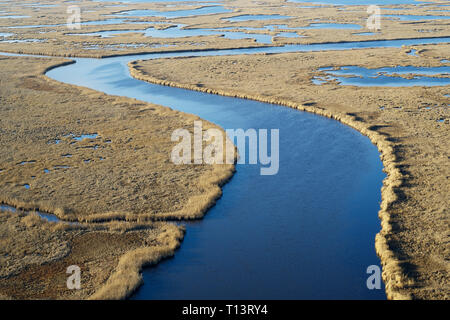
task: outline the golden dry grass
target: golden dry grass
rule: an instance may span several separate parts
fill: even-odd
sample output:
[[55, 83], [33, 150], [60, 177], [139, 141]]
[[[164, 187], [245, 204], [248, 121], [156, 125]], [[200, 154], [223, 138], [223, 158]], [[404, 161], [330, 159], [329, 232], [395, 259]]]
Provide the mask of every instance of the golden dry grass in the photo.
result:
[[[166, 133], [178, 126], [190, 130], [196, 118], [136, 101], [103, 95], [90, 90], [60, 84], [41, 76], [45, 69], [68, 61], [60, 59], [52, 61], [27, 58], [1, 58], [0, 97], [1, 150], [0, 159], [0, 201], [25, 209], [38, 209], [54, 213], [64, 219], [99, 223], [110, 219], [134, 221], [153, 219], [200, 218], [221, 194], [220, 185], [226, 182], [234, 170], [233, 166], [217, 166], [213, 169], [202, 166], [174, 167], [167, 162], [167, 152], [172, 146]], [[412, 292], [415, 297], [448, 297], [440, 289], [449, 282], [443, 261], [449, 254], [442, 247], [442, 239], [448, 235], [442, 223], [448, 206], [440, 187], [446, 180], [435, 169], [442, 166], [446, 145], [438, 135], [443, 126], [435, 123], [436, 117], [449, 118], [440, 106], [426, 114], [409, 110], [407, 114], [392, 108], [399, 100], [407, 105], [442, 104], [442, 90], [415, 91], [408, 98], [404, 92], [389, 89], [387, 101], [361, 89], [354, 92], [311, 87], [309, 81], [318, 65], [330, 66], [330, 56], [326, 53], [321, 55], [294, 55], [286, 60], [271, 57], [261, 61], [240, 60], [237, 78], [226, 73], [218, 75], [206, 65], [199, 75], [213, 87], [216, 80], [223, 81], [225, 90], [198, 88], [195, 83], [187, 84], [188, 88], [279, 103], [333, 117], [353, 126], [368, 135], [379, 145], [389, 175], [383, 188], [382, 221], [383, 231], [377, 238], [377, 249], [384, 264], [384, 275], [391, 298], [404, 297]], [[15, 271], [20, 274], [2, 279], [0, 298], [86, 298], [102, 286], [93, 298], [123, 298], [138, 285], [140, 264], [155, 263], [178, 245], [182, 232], [164, 224], [149, 224], [153, 231], [149, 241], [135, 240], [140, 226], [122, 221], [108, 223], [108, 230], [78, 230], [63, 224], [42, 227], [34, 215], [4, 224], [3, 251], [14, 253], [2, 262], [2, 270]], [[43, 8], [22, 5], [33, 4], [34, 0], [0, 3], [0, 10], [21, 15], [31, 15], [29, 19], [2, 19], [0, 32], [15, 33], [10, 39], [22, 40], [32, 38], [44, 41], [33, 43], [0, 43], [0, 51], [51, 55], [99, 57], [122, 54], [262, 46], [252, 40], [229, 40], [216, 36], [169, 39], [147, 38], [137, 33], [108, 38], [67, 36], [67, 4], [60, 0], [52, 2], [60, 6]], [[299, 8], [299, 4], [277, 0], [256, 4], [251, 1], [224, 1], [234, 7], [234, 13], [176, 19], [158, 27], [165, 28], [180, 23], [199, 28], [263, 26], [269, 21], [229, 23], [219, 19], [242, 14], [271, 14], [294, 15], [287, 27], [302, 27], [315, 19], [344, 23], [358, 23], [364, 26], [367, 15], [364, 9], [328, 7], [320, 10]], [[370, 39], [392, 39], [449, 35], [447, 21], [427, 21], [423, 23], [384, 21], [382, 31]], [[355, 34], [366, 30], [331, 32], [319, 29], [298, 31], [307, 37], [297, 39], [277, 37], [273, 39], [275, 44], [356, 41], [369, 39]], [[71, 296], [62, 284], [65, 265], [69, 256], [91, 265], [88, 289]], [[418, 63], [415, 59], [405, 55], [403, 51], [390, 51], [377, 61], [369, 52], [356, 58], [351, 54], [345, 59], [331, 57], [333, 61], [350, 62], [366, 60], [374, 65], [386, 63]], [[104, 15], [123, 10], [90, 1], [80, 1], [84, 22], [105, 19]], [[83, 26], [82, 33], [106, 30], [143, 29], [143, 25], [119, 24], [99, 26]], [[278, 69], [281, 62], [287, 72], [259, 80], [252, 88], [253, 72], [264, 75], [266, 63]], [[430, 58], [418, 64], [436, 65], [436, 48], [424, 47], [419, 50], [420, 56]], [[99, 138], [78, 142], [75, 147], [67, 133], [82, 134], [99, 133]], [[166, 9], [163, 4], [127, 4], [127, 9]], [[64, 24], [60, 27], [13, 29], [7, 27], [34, 24]], [[160, 248], [147, 246], [159, 236], [159, 230], [168, 237]], [[405, 6], [408, 14], [429, 14], [427, 10], [439, 7], [418, 8]], [[224, 70], [237, 68], [224, 58], [213, 61]], [[70, 165], [69, 169], [51, 170], [51, 176], [42, 171], [56, 165]], [[169, 79], [166, 84], [185, 86], [186, 79]], [[307, 67], [297, 68], [299, 60], [321, 62]], [[141, 22], [162, 22], [161, 17], [136, 18]], [[8, 235], [16, 231], [20, 225], [16, 247]], [[99, 261], [97, 253], [105, 250], [104, 241], [113, 242]], [[383, 115], [375, 106], [378, 102], [388, 105]], [[407, 172], [410, 158], [417, 158], [411, 173]], [[29, 255], [28, 250], [35, 246], [40, 255]], [[159, 82], [167, 75], [160, 72], [153, 81]], [[427, 201], [432, 187], [439, 190]], [[430, 240], [430, 230], [436, 230], [435, 239]], [[379, 126], [375, 133], [369, 126], [375, 123]], [[20, 161], [36, 161], [19, 167]], [[420, 269], [405, 268], [411, 262]], [[71, 243], [72, 250], [67, 254], [66, 243]], [[61, 144], [47, 143], [60, 138]], [[30, 184], [30, 191], [23, 188], [24, 183]], [[54, 275], [59, 282], [54, 283], [49, 275]], [[44, 251], [42, 238], [49, 244]], [[408, 212], [408, 217], [403, 219], [402, 212]], [[273, 35], [271, 31], [255, 31]], [[133, 270], [128, 276], [124, 268]], [[60, 157], [70, 153], [72, 158]], [[426, 229], [419, 232], [417, 225]], [[430, 130], [431, 122], [437, 127]], [[121, 47], [122, 44], [138, 47]], [[316, 98], [324, 92], [323, 99]], [[411, 285], [411, 277], [417, 280]]]

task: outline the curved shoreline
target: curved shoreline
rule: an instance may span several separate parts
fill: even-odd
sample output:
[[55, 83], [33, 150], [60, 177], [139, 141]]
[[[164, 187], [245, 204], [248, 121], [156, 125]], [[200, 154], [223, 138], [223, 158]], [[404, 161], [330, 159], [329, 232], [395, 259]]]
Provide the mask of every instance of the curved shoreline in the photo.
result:
[[[71, 222], [98, 223], [113, 221], [125, 221], [130, 222], [151, 221], [190, 220], [201, 219], [222, 195], [222, 191], [221, 187], [229, 181], [233, 176], [235, 172], [235, 165], [224, 164], [215, 166], [208, 177], [200, 176], [198, 186], [206, 191], [203, 194], [192, 196], [180, 210], [161, 213], [156, 214], [152, 213], [145, 213], [137, 216], [131, 213], [113, 213], [94, 214], [82, 217], [76, 217], [64, 216], [64, 209], [43, 207], [32, 203], [26, 203], [6, 198], [0, 198], [0, 204], [10, 206], [18, 210], [23, 210], [27, 211], [32, 210], [54, 215], [62, 221]], [[75, 64], [76, 60], [71, 60], [53, 65], [45, 69], [41, 74], [48, 81], [58, 83], [58, 81], [48, 77], [46, 73], [53, 69], [69, 65]], [[201, 119], [196, 116], [172, 110], [177, 113], [182, 113], [189, 118]], [[83, 90], [90, 90], [92, 89], [76, 86]], [[206, 121], [204, 122], [216, 127], [217, 126]], [[235, 162], [237, 158], [237, 153], [235, 153]], [[167, 107], [161, 107], [168, 109], [173, 110]], [[219, 130], [223, 130], [219, 126]]]
[[413, 280], [408, 278], [395, 251], [390, 248], [389, 241], [389, 237], [393, 232], [393, 227], [390, 221], [391, 217], [389, 210], [390, 206], [399, 199], [395, 189], [402, 187], [403, 181], [403, 177], [401, 171], [396, 167], [397, 162], [396, 157], [392, 143], [381, 134], [375, 131], [370, 130], [370, 126], [366, 126], [355, 117], [348, 114], [344, 114], [334, 113], [330, 111], [281, 99], [269, 98], [257, 95], [252, 95], [229, 92], [225, 90], [212, 89], [163, 80], [152, 77], [135, 68], [139, 60], [128, 63], [131, 76], [139, 80], [155, 84], [197, 91], [207, 93], [258, 101], [266, 103], [275, 104], [327, 117], [338, 121], [355, 129], [369, 138], [374, 145], [378, 148], [387, 176], [384, 180], [381, 190], [382, 201], [380, 205], [380, 209], [378, 214], [381, 221], [381, 231], [376, 235], [375, 242], [375, 248], [377, 253], [380, 258], [383, 269], [382, 276], [385, 284], [386, 292], [388, 299], [399, 300], [403, 300], [412, 299], [412, 295], [403, 293], [399, 289], [411, 284]]
[[[242, 46], [226, 48], [192, 49], [186, 50], [186, 49], [150, 51], [140, 51], [131, 53], [117, 54], [108, 54], [110, 55], [100, 54], [95, 55], [93, 54], [57, 54], [50, 52], [26, 52], [23, 50], [15, 50], [1, 49], [0, 52], [12, 54], [23, 55], [32, 55], [45, 57], [74, 58], [83, 58], [102, 59], [118, 57], [123, 57], [139, 55], [164, 54], [182, 53], [193, 52], [191, 53], [200, 52], [219, 51], [223, 51], [237, 49], [262, 49], [276, 47], [283, 47], [284, 45], [280, 46], [272, 45], [266, 45], [262, 46]], [[420, 38], [412, 38], [415, 39], [422, 39]], [[437, 38], [443, 38], [441, 37], [434, 37]]]

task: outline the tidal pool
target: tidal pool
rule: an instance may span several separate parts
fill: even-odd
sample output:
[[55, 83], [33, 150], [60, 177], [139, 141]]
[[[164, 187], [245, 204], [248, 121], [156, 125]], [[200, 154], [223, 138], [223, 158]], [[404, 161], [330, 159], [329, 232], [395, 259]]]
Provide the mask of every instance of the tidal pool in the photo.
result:
[[411, 50], [408, 54], [407, 52], [408, 55], [418, 57], [417, 50], [415, 49], [411, 49]]
[[422, 67], [404, 66], [379, 68], [375, 69], [370, 69], [354, 66], [345, 66], [335, 70], [332, 68], [322, 68], [318, 70], [325, 72], [328, 76], [322, 79], [316, 79], [321, 81], [315, 84], [321, 84], [331, 80], [337, 80], [342, 85], [369, 86], [387, 86], [391, 87], [410, 86], [441, 86], [450, 85], [450, 67]]
[[0, 16], [0, 19], [23, 19], [30, 18], [30, 16], [22, 15], [7, 15], [5, 16]]
[[[252, 33], [248, 33], [240, 31], [226, 31], [227, 28], [209, 29], [204, 29], [200, 28], [196, 29], [184, 29], [185, 25], [180, 25], [175, 26], [164, 29], [158, 29], [153, 26], [147, 29], [141, 30], [112, 30], [87, 33], [71, 33], [66, 35], [79, 36], [98, 36], [103, 38], [107, 38], [122, 34], [131, 33], [141, 33], [148, 37], [157, 38], [176, 38], [200, 36], [222, 35], [225, 39], [247, 39], [245, 38], [255, 39], [257, 43], [272, 44], [272, 35]], [[293, 36], [289, 34], [286, 36]]]
[[210, 299], [237, 298], [384, 298], [384, 290], [371, 291], [366, 288], [367, 266], [379, 263], [374, 251], [374, 236], [380, 227], [377, 212], [379, 208], [380, 190], [384, 176], [376, 147], [365, 137], [350, 128], [330, 119], [274, 105], [149, 84], [130, 78], [125, 62], [143, 57], [101, 59], [77, 59], [76, 68], [57, 68], [47, 73], [50, 77], [70, 83], [78, 83], [104, 92], [127, 96], [168, 106], [185, 112], [194, 113], [225, 128], [280, 128], [280, 171], [277, 176], [259, 176], [259, 166], [238, 165], [236, 175], [224, 188], [223, 197], [202, 221], [188, 224], [186, 238], [174, 258], [144, 272], [145, 284], [133, 298], [150, 299], [206, 298]]
[[[292, 38], [297, 37], [303, 37], [295, 32], [281, 31], [275, 31], [275, 35], [247, 32], [253, 30], [264, 30], [264, 28], [251, 28], [229, 27], [213, 29], [209, 28], [198, 28], [186, 29], [184, 25], [180, 24], [178, 25], [163, 29], [158, 29], [153, 26], [147, 29], [139, 30], [140, 29], [128, 30], [110, 30], [87, 33], [68, 33], [65, 35], [78, 36], [98, 36], [102, 38], [108, 38], [123, 34], [132, 33], [141, 33], [148, 37], [159, 38], [179, 38], [186, 37], [220, 35], [227, 39], [254, 39], [257, 43], [272, 44], [272, 37], [276, 36], [281, 37], [288, 37]], [[268, 27], [267, 29], [273, 31], [273, 28]], [[245, 30], [246, 32], [239, 30]]]
[[374, 32], [362, 32], [360, 33], [353, 33], [353, 35], [368, 36], [376, 35], [378, 33]]

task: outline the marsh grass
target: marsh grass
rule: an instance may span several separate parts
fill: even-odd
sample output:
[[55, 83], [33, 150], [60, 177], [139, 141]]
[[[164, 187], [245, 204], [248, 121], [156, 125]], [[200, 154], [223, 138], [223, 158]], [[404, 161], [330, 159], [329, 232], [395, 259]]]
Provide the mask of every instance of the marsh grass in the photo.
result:
[[125, 299], [142, 284], [142, 278], [141, 271], [143, 267], [147, 267], [156, 264], [163, 259], [173, 256], [174, 252], [179, 246], [184, 234], [184, 229], [176, 227], [167, 223], [165, 230], [156, 237], [157, 244], [151, 247], [139, 248], [128, 252], [120, 258], [116, 268], [104, 286], [101, 287], [97, 292], [88, 298], [94, 300], [117, 299]]

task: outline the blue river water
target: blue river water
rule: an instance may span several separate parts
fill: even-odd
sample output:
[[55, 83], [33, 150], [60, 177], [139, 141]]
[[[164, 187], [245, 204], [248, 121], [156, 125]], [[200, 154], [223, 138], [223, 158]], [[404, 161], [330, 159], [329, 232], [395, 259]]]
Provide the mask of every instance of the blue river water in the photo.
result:
[[367, 290], [367, 266], [380, 264], [374, 249], [374, 238], [380, 227], [378, 216], [381, 183], [385, 176], [377, 149], [366, 137], [337, 121], [275, 105], [150, 84], [131, 78], [126, 63], [134, 60], [176, 56], [195, 56], [334, 49], [341, 50], [362, 47], [390, 46], [398, 47], [409, 41], [414, 43], [449, 42], [448, 38], [434, 39], [380, 41], [312, 46], [289, 46], [278, 48], [236, 49], [201, 52], [185, 52], [114, 57], [105, 59], [76, 59], [76, 64], [56, 68], [47, 73], [49, 77], [64, 82], [88, 87], [111, 94], [125, 96], [163, 105], [185, 112], [195, 114], [226, 129], [280, 129], [280, 169], [278, 175], [261, 177], [258, 165], [237, 165], [236, 175], [223, 189], [223, 196], [201, 221], [187, 223], [186, 237], [174, 258], [163, 261], [155, 267], [144, 269], [144, 285], [133, 295], [134, 299], [385, 299], [384, 290]]
[[137, 57], [102, 59], [77, 59], [77, 64], [52, 70], [47, 74], [52, 78], [70, 83], [82, 85], [111, 94], [126, 96], [164, 105], [182, 111], [196, 114], [227, 129], [248, 128], [280, 129], [280, 172], [274, 176], [261, 176], [258, 165], [238, 165], [236, 175], [223, 189], [223, 197], [210, 211], [204, 220], [188, 224], [186, 237], [174, 258], [144, 271], [144, 285], [132, 298], [141, 299], [181, 299], [282, 298], [291, 299], [314, 298], [385, 298], [383, 290], [370, 291], [366, 288], [367, 266], [380, 263], [374, 251], [374, 238], [380, 227], [377, 215], [380, 198], [380, 190], [384, 176], [376, 147], [365, 137], [348, 127], [330, 119], [274, 105], [154, 85], [132, 79], [124, 63]]

